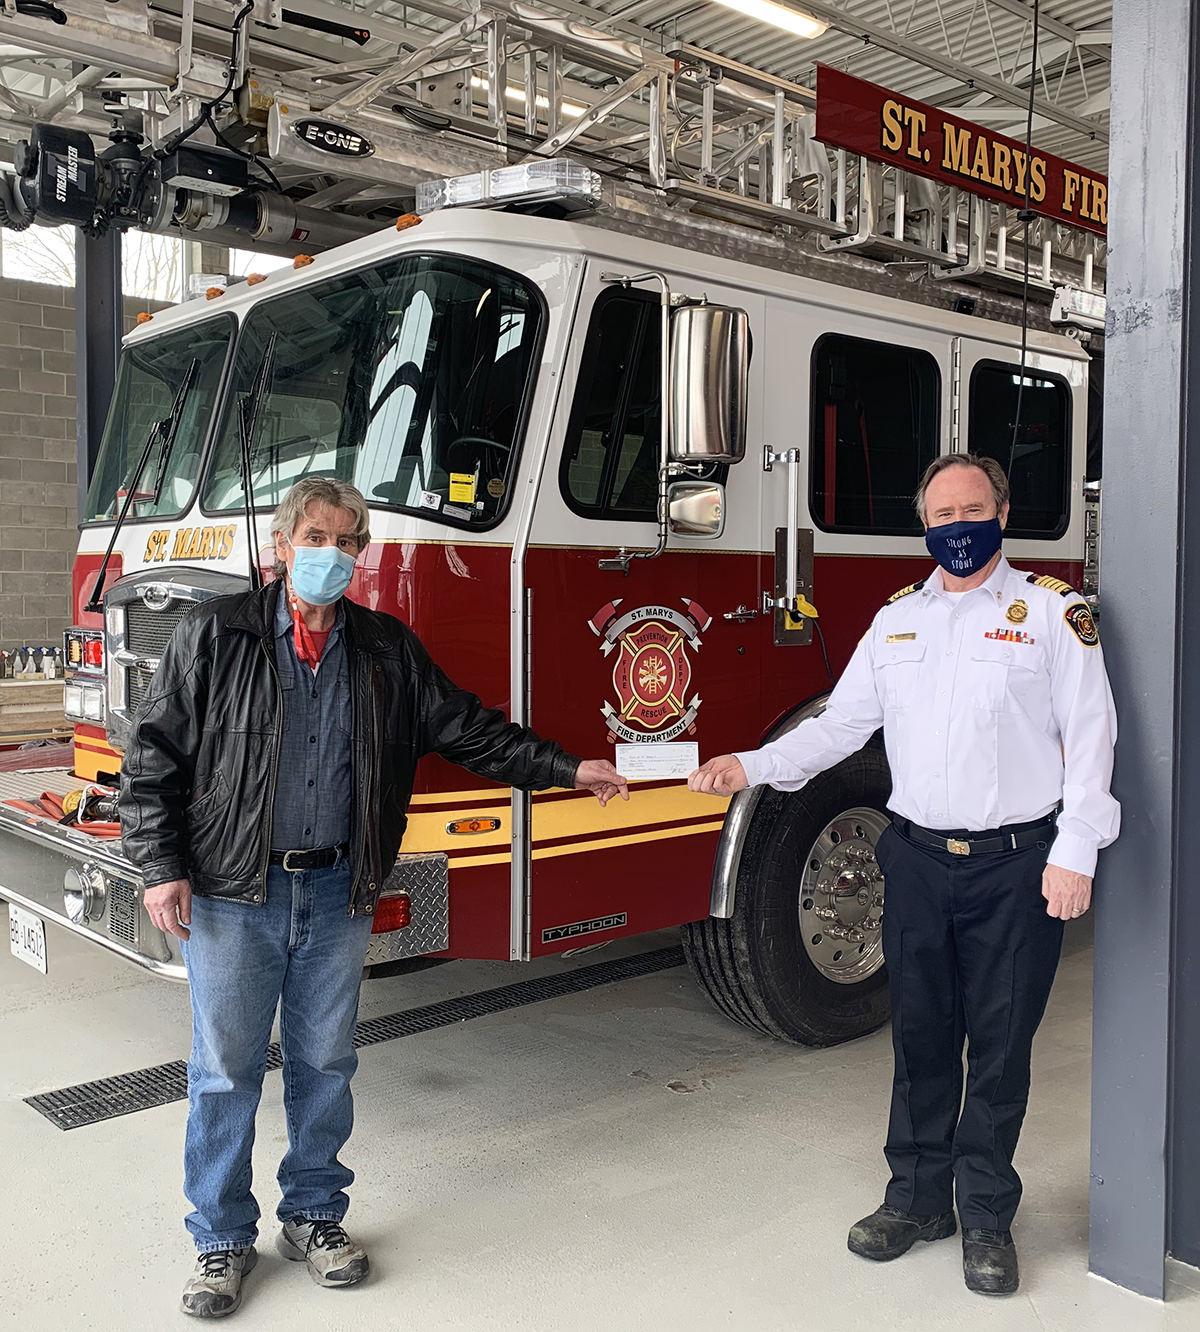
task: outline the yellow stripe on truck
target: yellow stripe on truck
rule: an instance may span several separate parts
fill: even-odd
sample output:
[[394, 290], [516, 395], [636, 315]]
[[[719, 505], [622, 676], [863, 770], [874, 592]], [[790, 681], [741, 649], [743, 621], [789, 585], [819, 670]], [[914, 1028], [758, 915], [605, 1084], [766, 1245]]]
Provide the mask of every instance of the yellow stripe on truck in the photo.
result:
[[[696, 794], [681, 785], [646, 789], [632, 787], [628, 803], [617, 798], [603, 807], [589, 794], [534, 802], [532, 816], [535, 858], [568, 854], [602, 845], [621, 845], [640, 840], [658, 840], [722, 827], [721, 818], [703, 825], [661, 829], [653, 826], [724, 815], [730, 798]], [[509, 846], [511, 839], [511, 811], [508, 804], [496, 804], [459, 811], [449, 809], [435, 813], [411, 812], [402, 850], [408, 853], [446, 852], [453, 855], [491, 846]], [[499, 818], [501, 827], [491, 832], [464, 835], [447, 833], [447, 825], [458, 818]], [[509, 856], [470, 857], [473, 864], [500, 863]], [[566, 846], [536, 848], [536, 843], [571, 840]], [[626, 830], [638, 835], [627, 837], [616, 836]]]
[[[692, 824], [679, 827], [654, 829], [623, 836], [597, 838], [533, 849], [532, 856], [534, 861], [668, 839], [721, 831], [725, 825], [723, 819], [699, 824]], [[511, 864], [511, 852], [478, 856], [451, 856], [450, 864], [453, 868]], [[405, 852], [410, 849], [406, 839]]]

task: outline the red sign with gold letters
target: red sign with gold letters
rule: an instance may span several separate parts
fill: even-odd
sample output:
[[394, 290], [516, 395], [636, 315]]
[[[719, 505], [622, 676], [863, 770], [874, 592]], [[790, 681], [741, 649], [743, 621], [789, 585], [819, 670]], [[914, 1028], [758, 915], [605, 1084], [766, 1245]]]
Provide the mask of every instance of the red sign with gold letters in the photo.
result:
[[1030, 208], [1042, 216], [1105, 235], [1107, 227], [1108, 181], [1104, 175], [1036, 149], [1027, 155], [1024, 143], [825, 65], [818, 65], [816, 139], [1016, 208], [1024, 208], [1027, 182]]

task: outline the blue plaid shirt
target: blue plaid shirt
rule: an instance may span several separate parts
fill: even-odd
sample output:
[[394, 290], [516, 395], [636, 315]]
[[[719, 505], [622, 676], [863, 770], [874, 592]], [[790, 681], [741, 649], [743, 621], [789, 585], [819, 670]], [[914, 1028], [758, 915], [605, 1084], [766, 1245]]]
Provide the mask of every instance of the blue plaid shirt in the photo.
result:
[[272, 850], [308, 849], [342, 845], [349, 840], [352, 787], [352, 711], [348, 663], [344, 633], [344, 611], [339, 604], [334, 626], [328, 637], [317, 673], [296, 657], [292, 615], [285, 589], [281, 587], [276, 613], [275, 657], [283, 696], [283, 725], [273, 817]]

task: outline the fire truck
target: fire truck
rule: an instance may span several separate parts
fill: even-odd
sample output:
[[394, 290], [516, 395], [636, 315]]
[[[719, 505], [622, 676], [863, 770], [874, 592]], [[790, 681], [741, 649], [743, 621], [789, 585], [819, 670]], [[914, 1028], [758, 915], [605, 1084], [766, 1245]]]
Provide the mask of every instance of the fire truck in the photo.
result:
[[[938, 454], [971, 449], [1003, 460], [1014, 487], [1005, 551], [1016, 566], [1081, 586], [1095, 518], [1085, 487], [1088, 354], [1075, 338], [1030, 330], [1008, 323], [812, 279], [768, 264], [655, 240], [599, 217], [531, 216], [509, 207], [529, 190], [566, 199], [594, 187], [588, 170], [562, 158], [521, 171], [494, 207], [449, 207], [471, 178], [431, 186], [421, 214], [281, 270], [154, 314], [128, 335], [75, 559], [66, 707], [75, 725], [71, 768], [0, 775], [0, 896], [166, 978], [185, 977], [175, 940], [152, 927], [119, 841], [53, 815], [84, 786], [84, 804], [115, 784], [134, 716], [175, 625], [200, 601], [246, 588], [252, 563], [271, 576], [267, 516], [297, 478], [318, 473], [354, 482], [370, 502], [372, 541], [359, 561], [349, 597], [407, 622], [454, 681], [575, 753], [602, 757], [620, 746], [697, 746], [699, 758], [759, 745], [816, 714], [880, 604], [931, 570], [911, 498], [923, 469]], [[888, 820], [889, 770], [879, 737], [796, 794], [755, 787], [729, 799], [690, 793], [679, 779], [649, 778], [603, 809], [586, 792], [503, 789], [433, 756], [422, 760], [400, 857], [375, 924], [368, 967], [394, 972], [428, 957], [523, 960], [678, 926], [695, 979], [729, 1018], [793, 1042], [830, 1045], [874, 1030], [888, 1013], [881, 936], [884, 887], [873, 849]], [[188, 807], [192, 825], [225, 815], [220, 779]]]

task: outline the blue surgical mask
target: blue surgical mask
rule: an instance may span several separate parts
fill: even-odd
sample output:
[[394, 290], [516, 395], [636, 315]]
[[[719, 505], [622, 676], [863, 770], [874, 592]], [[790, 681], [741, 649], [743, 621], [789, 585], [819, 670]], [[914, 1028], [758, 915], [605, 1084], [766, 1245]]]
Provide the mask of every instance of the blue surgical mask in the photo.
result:
[[296, 596], [310, 605], [328, 605], [338, 600], [348, 590], [355, 566], [355, 557], [335, 546], [305, 547], [294, 548], [294, 560], [290, 573], [291, 587]]
[[925, 534], [926, 545], [930, 554], [946, 572], [957, 577], [965, 578], [980, 571], [1001, 547], [1003, 533], [999, 520], [994, 519], [977, 521], [959, 521], [928, 528]]

